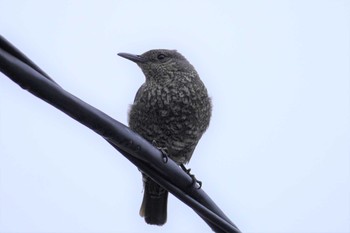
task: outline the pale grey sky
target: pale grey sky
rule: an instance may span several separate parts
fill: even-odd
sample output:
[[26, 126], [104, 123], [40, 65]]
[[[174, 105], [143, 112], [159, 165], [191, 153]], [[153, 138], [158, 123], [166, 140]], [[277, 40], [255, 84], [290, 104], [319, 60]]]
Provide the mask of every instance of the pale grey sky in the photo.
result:
[[[127, 112], [137, 90], [145, 79], [137, 66], [117, 56], [118, 52], [142, 53], [150, 49], [159, 48], [177, 49], [194, 65], [212, 96], [214, 108], [211, 125], [199, 144], [189, 165], [198, 178], [203, 181], [203, 188], [208, 194], [243, 232], [350, 232], [350, 160], [349, 156], [350, 32], [350, 6], [349, 1], [171, 1], [38, 1], [0, 0], [0, 33], [27, 55], [69, 92], [126, 124]], [[171, 195], [169, 199], [168, 222], [162, 227], [147, 226], [138, 215], [142, 197], [142, 181], [138, 170], [101, 138], [59, 111], [25, 91], [0, 73], [0, 232], [211, 232], [210, 228], [189, 208]]]

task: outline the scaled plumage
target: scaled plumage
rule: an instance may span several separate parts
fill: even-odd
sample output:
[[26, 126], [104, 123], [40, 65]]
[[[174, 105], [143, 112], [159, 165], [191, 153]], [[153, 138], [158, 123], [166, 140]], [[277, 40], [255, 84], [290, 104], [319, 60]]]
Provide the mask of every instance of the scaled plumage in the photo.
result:
[[[209, 125], [211, 114], [211, 103], [207, 90], [193, 66], [181, 54], [174, 50], [156, 49], [158, 50], [151, 50], [141, 55], [133, 55], [124, 53], [120, 53], [119, 55], [135, 62], [142, 70], [146, 78], [145, 83], [139, 88], [129, 114], [129, 124], [130, 128], [158, 147], [164, 149], [169, 157], [179, 164], [184, 164], [189, 161], [198, 142]], [[140, 215], [144, 217], [148, 224], [162, 225], [166, 222], [167, 208], [167, 200], [168, 192], [148, 177], [143, 174], [144, 186], [144, 197], [140, 211]]]

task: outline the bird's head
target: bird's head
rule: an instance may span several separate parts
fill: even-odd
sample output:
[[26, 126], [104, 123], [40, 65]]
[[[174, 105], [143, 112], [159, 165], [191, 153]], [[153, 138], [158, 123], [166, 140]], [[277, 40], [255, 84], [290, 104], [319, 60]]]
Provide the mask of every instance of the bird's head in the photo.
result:
[[146, 81], [152, 79], [160, 81], [166, 79], [171, 79], [179, 73], [191, 73], [196, 74], [194, 67], [187, 61], [185, 57], [175, 50], [158, 49], [154, 49], [146, 52], [140, 55], [135, 55], [127, 53], [118, 53], [118, 55], [134, 62], [141, 68], [146, 77]]

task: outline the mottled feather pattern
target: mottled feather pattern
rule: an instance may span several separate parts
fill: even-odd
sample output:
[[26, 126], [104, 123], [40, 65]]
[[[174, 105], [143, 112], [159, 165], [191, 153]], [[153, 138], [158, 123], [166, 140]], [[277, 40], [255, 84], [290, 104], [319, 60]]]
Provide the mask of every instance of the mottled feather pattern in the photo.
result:
[[[198, 142], [208, 127], [211, 115], [211, 102], [206, 89], [194, 68], [181, 54], [174, 50], [157, 49], [159, 50], [151, 50], [141, 55], [135, 55], [122, 53], [118, 55], [135, 62], [141, 69], [145, 75], [146, 81], [139, 89], [129, 112], [129, 124], [130, 128], [158, 147], [179, 165], [187, 163], [190, 159]], [[166, 222], [167, 216], [167, 200], [168, 192], [143, 173], [144, 191], [144, 196], [140, 211], [140, 215], [145, 218], [146, 223], [157, 225], [162, 225]]]
[[139, 91], [131, 108], [129, 122], [131, 128], [150, 141], [156, 141], [157, 146], [167, 148], [170, 157], [178, 163], [184, 163], [188, 162], [200, 138], [209, 125], [211, 109], [211, 104], [205, 88], [202, 82], [196, 74], [187, 75], [172, 73], [173, 77], [169, 78], [169, 82], [163, 82], [159, 83], [154, 81], [147, 82], [141, 87], [142, 91]]

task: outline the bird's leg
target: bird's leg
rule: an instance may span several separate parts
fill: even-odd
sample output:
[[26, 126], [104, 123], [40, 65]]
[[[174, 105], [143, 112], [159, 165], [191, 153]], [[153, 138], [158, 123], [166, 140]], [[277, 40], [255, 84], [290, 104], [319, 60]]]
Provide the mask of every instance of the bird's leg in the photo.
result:
[[167, 163], [168, 161], [168, 155], [167, 148], [165, 147], [160, 147], [158, 146], [156, 141], [154, 140], [152, 140], [152, 142], [153, 146], [154, 146], [161, 151], [162, 155], [162, 159], [164, 163]]
[[180, 164], [180, 166], [192, 179], [192, 185], [195, 185], [195, 183], [198, 183], [199, 187], [197, 188], [200, 189], [202, 185], [202, 182], [196, 179], [194, 174], [192, 174], [190, 173], [191, 169], [187, 169], [184, 164]]

